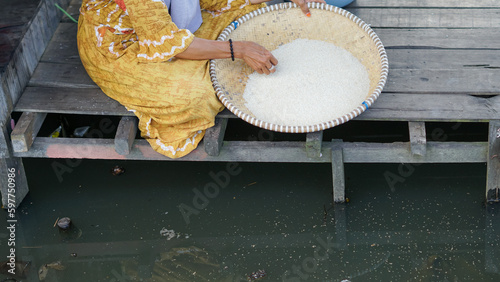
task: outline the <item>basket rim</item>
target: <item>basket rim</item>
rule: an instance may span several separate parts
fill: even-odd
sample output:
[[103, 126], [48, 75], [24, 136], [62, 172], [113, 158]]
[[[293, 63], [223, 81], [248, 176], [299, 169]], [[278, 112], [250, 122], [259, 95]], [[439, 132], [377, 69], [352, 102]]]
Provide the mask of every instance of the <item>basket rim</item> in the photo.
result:
[[[308, 3], [308, 8], [325, 10], [333, 12], [348, 18], [359, 26], [367, 33], [375, 44], [379, 53], [381, 60], [381, 71], [379, 80], [377, 86], [367, 99], [366, 99], [357, 107], [350, 112], [332, 120], [312, 125], [280, 125], [271, 123], [255, 118], [244, 112], [230, 102], [222, 90], [217, 78], [215, 69], [216, 63], [215, 59], [210, 60], [210, 66], [209, 71], [213, 86], [219, 99], [227, 109], [240, 118], [249, 123], [258, 127], [273, 131], [287, 133], [306, 133], [324, 130], [337, 126], [355, 118], [367, 110], [377, 99], [380, 95], [386, 83], [389, 69], [387, 54], [383, 45], [377, 34], [371, 28], [371, 27], [355, 15], [344, 9], [324, 3]], [[300, 8], [294, 3], [290, 2], [288, 3], [280, 3], [260, 8], [241, 17], [226, 27], [217, 38], [217, 41], [226, 41], [227, 37], [241, 24], [253, 18], [262, 14], [283, 9]]]

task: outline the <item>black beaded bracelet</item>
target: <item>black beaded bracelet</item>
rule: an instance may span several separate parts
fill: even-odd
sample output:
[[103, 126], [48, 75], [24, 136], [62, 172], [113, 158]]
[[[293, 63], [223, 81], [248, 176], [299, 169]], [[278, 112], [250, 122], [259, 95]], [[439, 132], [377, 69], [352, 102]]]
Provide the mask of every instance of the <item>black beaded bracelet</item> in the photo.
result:
[[233, 62], [235, 60], [234, 55], [232, 40], [231, 39], [227, 40], [229, 41], [230, 46], [231, 58]]

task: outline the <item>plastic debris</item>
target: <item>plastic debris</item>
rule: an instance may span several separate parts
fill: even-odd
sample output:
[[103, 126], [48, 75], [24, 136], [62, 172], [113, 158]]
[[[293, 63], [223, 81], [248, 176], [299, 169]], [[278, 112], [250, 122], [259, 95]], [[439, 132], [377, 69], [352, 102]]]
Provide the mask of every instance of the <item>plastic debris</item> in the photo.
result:
[[50, 137], [54, 138], [58, 138], [60, 136], [62, 129], [62, 125], [58, 126], [51, 134]]
[[74, 129], [73, 134], [74, 137], [80, 137], [78, 138], [84, 137], [87, 132], [89, 131], [90, 127], [91, 126], [85, 126], [83, 127], [79, 127]]

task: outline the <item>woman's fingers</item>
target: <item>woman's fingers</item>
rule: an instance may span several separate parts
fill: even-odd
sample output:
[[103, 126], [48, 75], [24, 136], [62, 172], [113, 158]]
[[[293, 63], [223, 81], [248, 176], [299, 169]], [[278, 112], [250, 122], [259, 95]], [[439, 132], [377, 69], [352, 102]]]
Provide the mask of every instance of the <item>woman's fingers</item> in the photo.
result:
[[293, 0], [291, 1], [298, 5], [304, 14], [309, 17], [311, 16], [309, 9], [305, 0]]
[[314, 3], [312, 2], [321, 3], [327, 3], [323, 0], [290, 0], [299, 6], [304, 14], [309, 17], [311, 16], [311, 14], [309, 8], [308, 9], [307, 3]]
[[254, 42], [244, 41], [245, 42], [239, 41], [232, 44], [238, 44], [239, 49], [242, 50], [242, 57], [249, 66], [260, 74], [267, 74], [274, 73], [276, 70], [272, 67], [278, 64], [278, 60], [272, 55], [272, 53], [260, 45]]

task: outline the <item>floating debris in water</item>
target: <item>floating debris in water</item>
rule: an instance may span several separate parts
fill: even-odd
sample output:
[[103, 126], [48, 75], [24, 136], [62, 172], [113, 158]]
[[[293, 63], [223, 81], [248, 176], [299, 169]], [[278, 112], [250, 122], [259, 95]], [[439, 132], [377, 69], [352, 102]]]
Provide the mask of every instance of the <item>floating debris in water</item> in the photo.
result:
[[68, 217], [64, 217], [60, 219], [59, 218], [57, 222], [57, 226], [61, 229], [66, 230], [70, 228], [71, 224], [71, 219]]
[[167, 237], [167, 240], [169, 240], [177, 236], [176, 235], [176, 234], [174, 230], [173, 229], [171, 230], [164, 228], [163, 227], [160, 231], [160, 235], [164, 237]]
[[182, 236], [184, 236], [185, 239], [187, 239], [192, 235], [175, 232], [172, 228], [172, 230], [170, 230], [166, 228], [162, 228], [160, 231], [160, 235], [164, 237], [167, 237], [167, 241], [168, 240], [175, 238], [178, 238]]
[[59, 230], [59, 234], [60, 234], [63, 241], [69, 241], [77, 239], [82, 235], [82, 231], [74, 225], [69, 217], [64, 217], [57, 220], [56, 225], [58, 226]]
[[71, 253], [70, 255], [73, 257], [77, 257], [77, 253]]
[[253, 272], [247, 276], [247, 280], [249, 281], [260, 280], [258, 279], [262, 279], [268, 274], [264, 271], [266, 270], [259, 270], [255, 272]]
[[45, 280], [49, 271], [49, 269], [62, 270], [66, 269], [65, 268], [60, 261], [56, 261], [51, 263], [42, 265], [39, 269], [38, 274], [40, 282], [41, 281]]
[[126, 171], [125, 170], [124, 168], [117, 165], [114, 167], [113, 167], [111, 171], [112, 175], [117, 176], [122, 174]]

